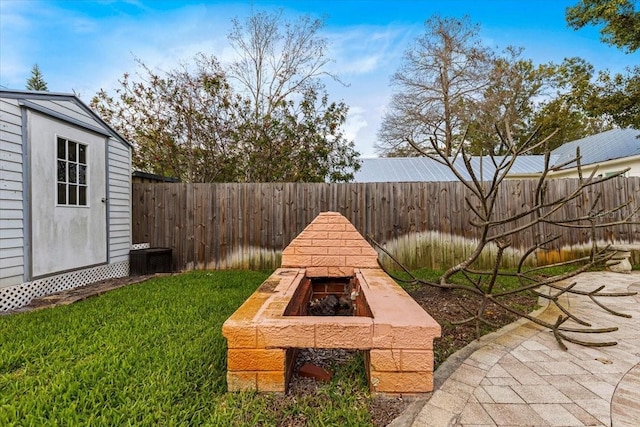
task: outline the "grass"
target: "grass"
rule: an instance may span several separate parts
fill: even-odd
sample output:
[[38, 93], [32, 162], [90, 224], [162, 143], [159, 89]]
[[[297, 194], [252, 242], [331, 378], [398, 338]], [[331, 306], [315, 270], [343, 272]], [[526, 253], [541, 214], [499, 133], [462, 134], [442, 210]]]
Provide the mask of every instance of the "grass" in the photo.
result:
[[367, 387], [363, 362], [339, 368], [332, 381], [321, 389], [316, 397], [283, 399], [270, 394], [226, 393], [226, 342], [221, 333], [221, 325], [269, 274], [265, 272], [241, 271], [216, 271], [212, 272], [194, 272], [156, 279], [123, 288], [68, 306], [0, 317], [0, 426], [112, 426], [116, 425], [207, 426], [241, 426], [276, 425], [284, 419], [305, 419], [308, 425], [372, 425], [367, 403], [360, 398]]

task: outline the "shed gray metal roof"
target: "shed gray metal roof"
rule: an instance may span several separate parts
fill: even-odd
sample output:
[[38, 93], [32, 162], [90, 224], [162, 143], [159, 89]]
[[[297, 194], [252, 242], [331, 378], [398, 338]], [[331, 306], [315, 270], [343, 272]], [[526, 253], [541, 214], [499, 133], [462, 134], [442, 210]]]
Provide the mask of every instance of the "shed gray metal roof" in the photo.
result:
[[[614, 129], [573, 141], [564, 144], [552, 151], [552, 155], [559, 156], [555, 163], [558, 164], [570, 160], [576, 156], [576, 148], [580, 146], [581, 164], [585, 165], [604, 162], [604, 161], [640, 155], [640, 130], [628, 128], [626, 129]], [[566, 167], [576, 167], [574, 163]]]
[[[457, 181], [458, 179], [449, 168], [430, 158], [424, 157], [393, 157], [389, 158], [361, 158], [361, 168], [355, 173], [353, 182], [414, 182]], [[544, 169], [544, 155], [533, 155], [518, 157], [511, 169], [510, 174], [524, 175], [537, 173]], [[472, 169], [478, 179], [484, 180], [492, 178], [495, 168], [489, 156], [471, 158]], [[461, 159], [456, 159], [456, 166], [465, 180], [472, 180]], [[497, 156], [496, 161], [501, 161], [504, 157]], [[554, 163], [556, 159], [552, 157], [550, 162]]]

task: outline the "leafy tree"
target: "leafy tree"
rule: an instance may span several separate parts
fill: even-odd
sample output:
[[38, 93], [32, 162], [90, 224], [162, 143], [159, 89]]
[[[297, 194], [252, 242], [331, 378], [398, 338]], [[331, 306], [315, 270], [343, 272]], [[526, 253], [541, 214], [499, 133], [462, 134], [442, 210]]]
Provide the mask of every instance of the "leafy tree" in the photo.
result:
[[640, 12], [635, 10], [636, 0], [582, 0], [576, 5], [566, 9], [566, 19], [569, 25], [576, 30], [588, 25], [603, 25], [600, 31], [603, 42], [623, 49], [630, 53], [635, 52], [640, 46]]
[[192, 71], [185, 65], [162, 75], [151, 70], [140, 61], [140, 80], [134, 82], [127, 73], [120, 81], [120, 86], [115, 92], [115, 98], [102, 89], [93, 99], [91, 105], [107, 121], [135, 145], [133, 160], [134, 167], [140, 170], [179, 178], [187, 182], [215, 182], [236, 180], [240, 164], [235, 132], [239, 99], [233, 95], [225, 74], [216, 59], [201, 54], [195, 58], [195, 66]]
[[[546, 85], [547, 97], [538, 104], [531, 119], [530, 131], [537, 128], [541, 134], [550, 135], [547, 139], [547, 146], [551, 150], [569, 141], [575, 140], [613, 128], [614, 123], [607, 116], [589, 109], [587, 104], [600, 94], [593, 82], [594, 78], [594, 69], [592, 65], [580, 58], [567, 58], [559, 65], [547, 63], [546, 68], [550, 71]], [[531, 150], [535, 153], [542, 153], [542, 147], [538, 147]]]
[[255, 123], [249, 118], [243, 121], [240, 130], [249, 138], [258, 136], [247, 149], [248, 163], [244, 180], [252, 182], [322, 182], [326, 180], [333, 182], [348, 181], [353, 178], [353, 170], [357, 169], [353, 142], [347, 141], [342, 130], [348, 109], [344, 103], [329, 103], [327, 94], [320, 95], [312, 88], [308, 88], [302, 95], [302, 101], [288, 100], [273, 106], [271, 113], [260, 121], [260, 129], [254, 129]]
[[31, 77], [27, 80], [26, 87], [27, 90], [40, 91], [48, 91], [47, 83], [44, 80], [42, 74], [38, 65], [34, 64], [31, 71]]
[[565, 142], [591, 135], [616, 127], [640, 127], [640, 66], [627, 70], [625, 74], [611, 74], [607, 71], [599, 71], [597, 75], [592, 65], [579, 58], [568, 58], [559, 65], [549, 64], [552, 77], [548, 87], [555, 91], [536, 108], [531, 127], [540, 127], [541, 132], [548, 134], [558, 130], [547, 142], [551, 150]]
[[629, 127], [640, 128], [640, 66], [635, 67], [627, 70], [626, 74], [618, 73], [612, 76], [607, 72], [600, 72], [597, 81], [593, 84], [594, 89], [591, 94], [585, 101], [585, 109], [593, 116], [600, 116], [605, 117], [618, 127]]

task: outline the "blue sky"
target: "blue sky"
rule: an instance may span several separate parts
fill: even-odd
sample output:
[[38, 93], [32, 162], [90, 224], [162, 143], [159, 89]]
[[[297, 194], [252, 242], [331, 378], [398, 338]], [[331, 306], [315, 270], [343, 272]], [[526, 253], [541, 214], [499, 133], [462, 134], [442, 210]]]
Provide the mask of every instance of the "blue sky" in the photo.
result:
[[332, 100], [344, 100], [351, 108], [345, 131], [364, 157], [373, 157], [377, 132], [391, 93], [389, 78], [397, 70], [403, 53], [424, 30], [424, 21], [435, 14], [445, 17], [460, 17], [467, 15], [481, 27], [481, 35], [486, 44], [500, 50], [510, 45], [524, 48], [523, 57], [532, 59], [535, 63], [560, 62], [567, 57], [578, 56], [588, 61], [598, 70], [623, 71], [625, 67], [640, 64], [640, 53], [628, 54], [600, 42], [598, 28], [590, 27], [576, 31], [566, 26], [565, 8], [576, 4], [578, 0], [394, 0], [254, 1], [250, 2], [137, 0], [77, 0], [55, 1], [31, 0], [0, 0], [0, 87], [23, 90], [34, 62], [38, 64], [51, 91], [60, 92], [76, 91], [86, 103], [101, 88], [112, 90], [123, 73], [136, 71], [135, 57], [152, 67], [168, 70], [202, 52], [214, 55], [223, 63], [234, 57], [226, 38], [232, 17], [243, 18], [249, 14], [252, 6], [256, 10], [282, 9], [289, 18], [306, 14], [327, 19], [323, 34], [330, 42], [331, 68], [348, 86], [327, 82]]

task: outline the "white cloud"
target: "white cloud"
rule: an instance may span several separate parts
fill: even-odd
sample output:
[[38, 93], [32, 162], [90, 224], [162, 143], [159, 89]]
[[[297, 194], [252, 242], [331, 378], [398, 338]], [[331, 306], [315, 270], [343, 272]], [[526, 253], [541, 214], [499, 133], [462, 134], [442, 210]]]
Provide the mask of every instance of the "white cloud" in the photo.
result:
[[329, 30], [326, 35], [330, 47], [329, 56], [335, 61], [333, 65], [339, 75], [356, 76], [388, 69], [391, 65], [396, 63], [404, 48], [407, 38], [411, 33], [411, 28], [391, 26], [385, 27], [358, 26]]
[[355, 140], [359, 131], [364, 127], [367, 126], [367, 122], [364, 116], [365, 110], [356, 106], [355, 108], [350, 108], [347, 120], [344, 127], [345, 137], [349, 140]]

